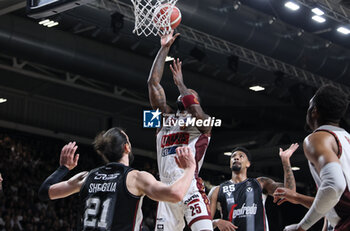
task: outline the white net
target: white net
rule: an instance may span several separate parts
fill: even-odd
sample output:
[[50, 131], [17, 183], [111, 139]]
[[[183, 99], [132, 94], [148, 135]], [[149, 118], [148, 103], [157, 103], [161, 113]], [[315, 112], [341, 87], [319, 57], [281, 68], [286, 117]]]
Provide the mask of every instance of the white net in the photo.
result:
[[146, 36], [152, 35], [164, 35], [170, 33], [171, 29], [171, 17], [172, 11], [175, 5], [178, 0], [131, 0], [134, 6], [135, 22], [135, 26], [133, 32], [139, 36], [142, 34]]

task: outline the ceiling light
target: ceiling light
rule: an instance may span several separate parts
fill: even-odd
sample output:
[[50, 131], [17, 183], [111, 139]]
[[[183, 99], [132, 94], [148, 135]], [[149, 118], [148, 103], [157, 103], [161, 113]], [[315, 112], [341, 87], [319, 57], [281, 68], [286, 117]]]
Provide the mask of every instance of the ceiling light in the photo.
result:
[[294, 171], [296, 171], [300, 170], [300, 167], [292, 167], [291, 169]]
[[50, 20], [42, 24], [43, 26], [47, 26], [55, 22]]
[[7, 100], [6, 98], [0, 98], [0, 103], [4, 103], [8, 101]]
[[224, 155], [229, 156], [231, 156], [232, 153], [230, 152], [224, 152]]
[[317, 8], [313, 8], [312, 11], [314, 13], [319, 16], [320, 16], [324, 15], [324, 11], [323, 11], [320, 9], [316, 7]]
[[173, 61], [174, 59], [174, 58], [170, 56], [166, 56], [165, 62]]
[[340, 27], [336, 30], [339, 32], [345, 34], [345, 35], [350, 34], [350, 29], [344, 27]]
[[41, 25], [50, 21], [49, 19], [47, 19], [40, 21], [39, 24]]
[[316, 15], [315, 14], [312, 18], [313, 20], [319, 23], [323, 23], [327, 20], [326, 19], [320, 16]]
[[285, 3], [285, 7], [286, 7], [294, 11], [301, 9], [300, 8], [300, 6], [293, 2], [289, 1]]
[[58, 25], [59, 23], [52, 20], [46, 19], [41, 21], [40, 20], [39, 24], [44, 26], [51, 27]]
[[59, 24], [58, 22], [54, 22], [54, 23], [47, 25], [47, 27], [51, 27], [55, 26]]
[[261, 91], [265, 90], [265, 88], [257, 85], [255, 86], [253, 86], [249, 88], [250, 90], [257, 91]]

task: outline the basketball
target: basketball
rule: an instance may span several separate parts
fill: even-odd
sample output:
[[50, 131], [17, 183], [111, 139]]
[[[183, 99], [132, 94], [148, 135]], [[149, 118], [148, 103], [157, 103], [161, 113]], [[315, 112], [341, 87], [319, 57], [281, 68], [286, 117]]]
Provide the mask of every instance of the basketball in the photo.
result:
[[171, 5], [167, 4], [163, 4], [159, 6], [154, 10], [154, 21], [157, 25], [161, 25], [159, 29], [164, 30], [164, 28], [168, 30], [170, 28], [164, 27], [165, 20], [166, 21], [168, 18], [170, 13], [170, 25], [173, 30], [178, 27], [180, 23], [182, 18], [181, 16], [181, 12], [175, 5], [172, 9]]

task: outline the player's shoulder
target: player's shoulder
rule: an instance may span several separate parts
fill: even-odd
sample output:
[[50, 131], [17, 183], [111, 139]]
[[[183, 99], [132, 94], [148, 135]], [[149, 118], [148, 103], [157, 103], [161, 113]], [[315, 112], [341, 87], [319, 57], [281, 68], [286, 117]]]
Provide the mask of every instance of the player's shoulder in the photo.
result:
[[152, 176], [151, 174], [145, 171], [140, 171], [135, 169], [131, 169], [128, 173], [128, 178], [131, 178], [136, 181], [142, 181], [146, 179], [151, 176]]
[[128, 174], [128, 177], [133, 177], [137, 178], [138, 177], [142, 175], [140, 175], [141, 171], [134, 169], [130, 169], [127, 174]]
[[332, 136], [332, 135], [329, 131], [323, 130], [316, 130], [316, 131], [310, 134], [306, 137], [305, 136], [304, 142], [311, 142], [320, 141], [318, 140], [323, 139], [327, 137]]
[[304, 149], [310, 149], [310, 148], [314, 149], [320, 146], [326, 145], [333, 142], [335, 138], [334, 137], [329, 131], [319, 130], [318, 130], [309, 135], [305, 138], [303, 143]]
[[139, 174], [142, 173], [138, 170], [132, 169], [129, 171], [128, 172], [126, 176], [126, 181], [127, 185], [136, 185], [137, 181], [141, 179], [142, 175]]
[[216, 185], [218, 186], [213, 186], [210, 190], [208, 194], [208, 197], [211, 198], [214, 196], [217, 197], [220, 187], [220, 185]]

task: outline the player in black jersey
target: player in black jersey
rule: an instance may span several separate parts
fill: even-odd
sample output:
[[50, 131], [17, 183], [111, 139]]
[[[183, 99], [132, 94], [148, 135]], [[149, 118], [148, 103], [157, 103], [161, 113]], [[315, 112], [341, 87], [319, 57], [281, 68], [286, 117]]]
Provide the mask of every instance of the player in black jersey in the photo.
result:
[[43, 200], [52, 200], [66, 197], [76, 193], [80, 193], [79, 205], [80, 209], [80, 217], [78, 230], [95, 231], [136, 231], [141, 230], [142, 215], [141, 208], [143, 196], [146, 195], [155, 200], [173, 202], [178, 202], [182, 200], [191, 183], [195, 169], [195, 161], [193, 155], [188, 147], [181, 147], [176, 150], [177, 155], [175, 158], [177, 165], [184, 170], [183, 176], [171, 185], [166, 185], [158, 181], [149, 173], [135, 170], [128, 166], [132, 158], [131, 145], [128, 137], [124, 131], [118, 128], [113, 128], [105, 132], [103, 132], [95, 138], [94, 145], [96, 151], [108, 163], [104, 166], [94, 169], [89, 172], [81, 172], [66, 181], [61, 181], [68, 172], [78, 165], [79, 154], [75, 154], [77, 147], [75, 142], [70, 143], [63, 147], [60, 158], [60, 167], [50, 176], [45, 181], [41, 186], [39, 190], [39, 197]]
[[[248, 150], [244, 148], [238, 147], [232, 151], [230, 162], [230, 167], [232, 171], [232, 179], [223, 183], [219, 186], [212, 189], [209, 195], [210, 201], [211, 212], [213, 219], [217, 208], [217, 203], [219, 203], [221, 208], [221, 219], [213, 220], [213, 226], [218, 228], [221, 231], [263, 231], [268, 230], [266, 223], [265, 211], [262, 198], [263, 190], [267, 191], [268, 195], [273, 195], [275, 189], [283, 184], [266, 177], [252, 178], [247, 178], [247, 171], [250, 166], [250, 155]], [[289, 149], [284, 151], [280, 148], [280, 156], [282, 161], [284, 172], [284, 186], [292, 190], [296, 191], [295, 181], [289, 160], [291, 156], [298, 147], [298, 144], [292, 144]]]

